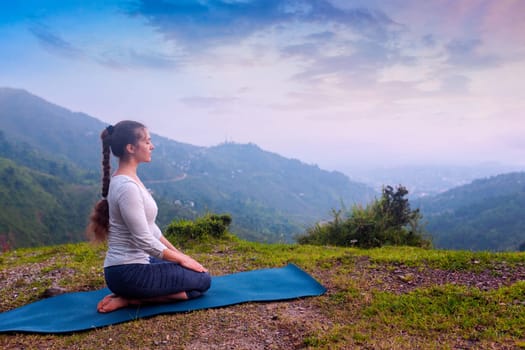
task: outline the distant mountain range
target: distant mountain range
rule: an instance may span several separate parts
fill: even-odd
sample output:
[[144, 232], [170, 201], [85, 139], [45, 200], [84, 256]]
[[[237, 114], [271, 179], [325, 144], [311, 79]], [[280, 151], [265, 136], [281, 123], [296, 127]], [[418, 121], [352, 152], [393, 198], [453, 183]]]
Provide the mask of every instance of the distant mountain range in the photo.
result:
[[[229, 213], [233, 216], [232, 232], [248, 240], [270, 242], [290, 242], [308, 226], [331, 217], [331, 209], [357, 204], [365, 204], [378, 197], [376, 190], [362, 183], [351, 180], [340, 172], [331, 172], [263, 150], [254, 144], [225, 143], [212, 147], [201, 147], [178, 142], [153, 134], [154, 150], [153, 162], [140, 167], [140, 176], [152, 191], [159, 205], [159, 223], [161, 228], [175, 219], [195, 217], [206, 212]], [[107, 124], [86, 114], [74, 112], [46, 101], [23, 90], [0, 87], [0, 246], [18, 247], [44, 245], [85, 240], [84, 231], [89, 213], [100, 192], [101, 148], [99, 134]], [[436, 248], [484, 250], [517, 250], [525, 247], [525, 172], [515, 172], [476, 180], [441, 193], [420, 197], [412, 195], [411, 208], [420, 208]], [[411, 184], [418, 175], [414, 172], [415, 178], [396, 177], [397, 181], [385, 185]]]
[[425, 219], [428, 223], [426, 227], [433, 237], [433, 243], [437, 248], [501, 251], [525, 249], [525, 172], [516, 172], [476, 180], [468, 184], [450, 190], [436, 196], [421, 198], [412, 202], [414, 207], [419, 207]]
[[[376, 192], [364, 184], [352, 181], [340, 172], [331, 172], [265, 151], [253, 144], [226, 143], [213, 147], [199, 147], [174, 141], [154, 134], [152, 136], [155, 145], [154, 162], [140, 167], [140, 176], [153, 191], [159, 203], [159, 223], [162, 227], [177, 218], [189, 218], [209, 211], [230, 213], [233, 218], [232, 231], [246, 239], [271, 242], [280, 241], [289, 242], [307, 226], [329, 216], [330, 209], [345, 204], [366, 203], [376, 196]], [[0, 236], [14, 246], [50, 244], [84, 240], [83, 232], [89, 212], [100, 191], [101, 148], [99, 134], [107, 124], [86, 114], [74, 112], [46, 101], [23, 90], [0, 87], [0, 168], [6, 175], [0, 186], [1, 203]]]
[[348, 174], [351, 180], [365, 183], [379, 191], [384, 184], [402, 184], [409, 189], [409, 198], [413, 199], [421, 197], [437, 195], [453, 188], [466, 185], [475, 180], [512, 172], [524, 171], [525, 167], [516, 165], [503, 164], [495, 162], [485, 162], [485, 163], [462, 165], [443, 165], [437, 164], [393, 166], [362, 168], [358, 166], [340, 170]]

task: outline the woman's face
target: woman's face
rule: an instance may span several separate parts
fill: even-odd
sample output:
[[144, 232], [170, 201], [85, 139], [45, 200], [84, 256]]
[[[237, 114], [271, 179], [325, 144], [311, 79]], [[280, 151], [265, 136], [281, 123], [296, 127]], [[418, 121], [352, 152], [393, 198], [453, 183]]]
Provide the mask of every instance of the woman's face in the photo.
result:
[[140, 131], [142, 135], [138, 141], [136, 145], [133, 146], [133, 151], [132, 156], [139, 162], [151, 162], [151, 153], [154, 148], [154, 146], [151, 140], [151, 137], [147, 128]]

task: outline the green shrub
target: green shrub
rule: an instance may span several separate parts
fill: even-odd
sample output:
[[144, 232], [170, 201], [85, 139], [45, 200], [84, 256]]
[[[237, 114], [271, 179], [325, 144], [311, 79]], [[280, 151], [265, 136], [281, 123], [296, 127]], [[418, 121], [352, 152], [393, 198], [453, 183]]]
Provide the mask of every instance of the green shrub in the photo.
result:
[[307, 229], [304, 235], [298, 237], [297, 241], [301, 244], [331, 245], [344, 246], [355, 246], [363, 248], [369, 248], [380, 247], [384, 245], [404, 245], [426, 247], [430, 247], [430, 241], [424, 238], [424, 232], [420, 221], [422, 217], [418, 209], [411, 210], [408, 201], [405, 197], [409, 192], [401, 185], [395, 191], [392, 187], [388, 186], [383, 189], [382, 197], [374, 201], [365, 207], [358, 205], [353, 206], [351, 212], [344, 217], [342, 210], [332, 210], [333, 220], [327, 223], [315, 225]]
[[215, 214], [207, 214], [192, 221], [183, 219], [179, 220], [176, 220], [169, 224], [165, 231], [166, 238], [175, 244], [181, 246], [186, 246], [192, 243], [198, 243], [207, 242], [213, 239], [222, 239], [228, 237], [228, 228], [232, 221], [231, 216], [226, 214], [221, 215]]

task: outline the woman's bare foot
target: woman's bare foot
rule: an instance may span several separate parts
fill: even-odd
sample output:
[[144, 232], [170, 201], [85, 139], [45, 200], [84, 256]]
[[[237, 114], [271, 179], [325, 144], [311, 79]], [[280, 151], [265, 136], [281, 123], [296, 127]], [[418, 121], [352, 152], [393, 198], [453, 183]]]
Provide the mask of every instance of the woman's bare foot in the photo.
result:
[[106, 313], [114, 311], [121, 308], [126, 307], [130, 305], [139, 305], [143, 303], [167, 303], [172, 302], [178, 300], [189, 300], [188, 296], [186, 292], [182, 291], [171, 295], [150, 298], [140, 299], [127, 299], [123, 297], [118, 296], [114, 294], [110, 294], [106, 296], [98, 303], [97, 308], [98, 312], [102, 313]]
[[103, 306], [109, 302], [109, 299], [116, 296], [115, 294], [108, 294], [110, 295], [106, 295], [97, 305], [97, 310], [101, 309]]
[[105, 297], [98, 303], [97, 308], [98, 312], [103, 313], [108, 313], [127, 306], [131, 303], [129, 300], [114, 294], [110, 294]]

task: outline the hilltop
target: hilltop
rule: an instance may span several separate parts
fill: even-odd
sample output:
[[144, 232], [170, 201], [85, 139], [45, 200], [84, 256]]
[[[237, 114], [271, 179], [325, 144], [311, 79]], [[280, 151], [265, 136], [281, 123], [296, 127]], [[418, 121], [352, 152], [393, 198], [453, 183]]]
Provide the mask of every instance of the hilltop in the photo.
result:
[[[262, 244], [232, 238], [194, 246], [185, 250], [204, 263], [214, 275], [218, 275], [269, 267], [280, 267], [291, 261], [311, 274], [329, 290], [323, 296], [283, 302], [263, 303], [250, 303], [223, 308], [159, 316], [86, 332], [65, 335], [0, 334], [0, 347], [7, 349], [36, 348], [62, 349], [67, 348], [99, 348], [242, 349], [405, 349], [409, 348], [458, 349], [513, 349], [525, 346], [525, 253], [477, 253], [461, 251], [446, 251], [401, 247], [387, 247], [372, 250], [280, 244]], [[1, 312], [40, 299], [47, 288], [55, 286], [67, 291], [93, 290], [103, 287], [102, 262], [105, 247], [81, 243], [37, 248], [19, 249], [0, 255]]]

